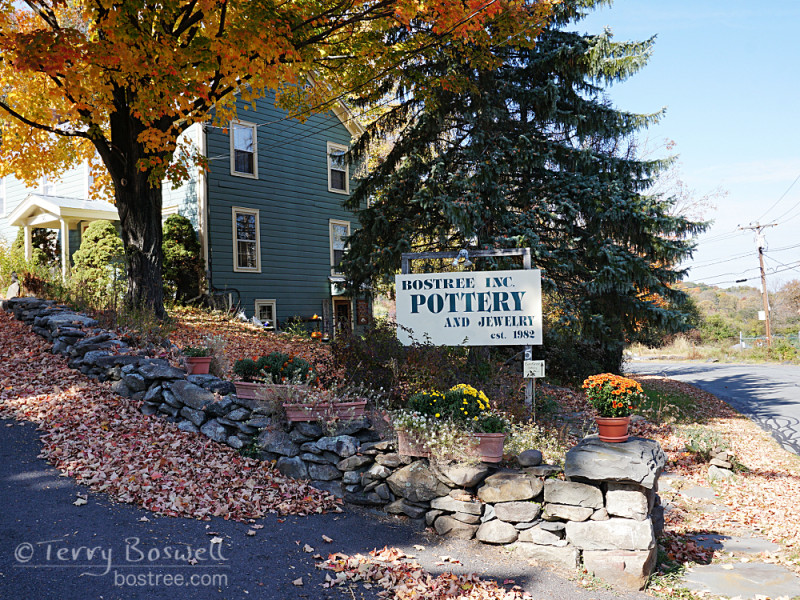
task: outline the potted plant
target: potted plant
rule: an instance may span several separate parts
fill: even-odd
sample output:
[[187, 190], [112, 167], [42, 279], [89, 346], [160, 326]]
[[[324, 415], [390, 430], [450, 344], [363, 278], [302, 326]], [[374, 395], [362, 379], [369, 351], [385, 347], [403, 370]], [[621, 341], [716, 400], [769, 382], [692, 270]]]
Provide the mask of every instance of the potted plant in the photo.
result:
[[394, 412], [393, 423], [398, 436], [398, 450], [400, 454], [417, 455], [433, 455], [437, 458], [447, 460], [460, 460], [475, 452], [483, 462], [500, 462], [504, 442], [509, 425], [508, 420], [499, 413], [492, 410], [488, 399], [484, 393], [466, 384], [458, 384], [446, 392], [425, 391], [412, 395], [409, 399], [407, 408]]
[[365, 413], [367, 399], [351, 395], [347, 390], [341, 391], [336, 389], [330, 390], [324, 390], [317, 388], [307, 388], [301, 390], [296, 394], [290, 394], [289, 399], [281, 404], [288, 422], [324, 421], [329, 422], [344, 421], [362, 417]]
[[287, 386], [304, 385], [316, 379], [316, 375], [311, 365], [304, 359], [276, 351], [264, 356], [237, 360], [234, 364], [233, 371], [239, 379], [235, 384], [238, 397], [246, 399], [255, 399], [271, 392], [284, 395], [288, 393]]
[[209, 347], [196, 347], [188, 346], [183, 349], [182, 353], [185, 359], [188, 374], [208, 374], [210, 364], [212, 360], [211, 351]]
[[600, 415], [596, 418], [600, 440], [606, 442], [619, 443], [627, 441], [631, 413], [637, 407], [643, 396], [643, 392], [639, 383], [634, 380], [610, 373], [605, 373], [591, 376], [584, 381], [582, 386], [588, 399]]

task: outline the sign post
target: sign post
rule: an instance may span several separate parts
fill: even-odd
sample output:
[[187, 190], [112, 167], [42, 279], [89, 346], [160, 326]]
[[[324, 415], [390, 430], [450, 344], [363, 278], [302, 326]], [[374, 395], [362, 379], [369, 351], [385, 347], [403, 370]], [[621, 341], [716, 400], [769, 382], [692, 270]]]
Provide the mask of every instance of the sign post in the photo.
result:
[[[521, 249], [479, 250], [469, 252], [469, 258], [523, 256], [523, 270], [410, 274], [410, 261], [416, 259], [458, 259], [459, 252], [402, 253], [402, 274], [396, 276], [396, 303], [398, 330], [398, 340], [407, 345], [422, 339], [441, 345], [524, 345], [525, 361], [532, 360], [532, 345], [542, 343], [541, 272], [531, 268], [530, 248]], [[533, 379], [527, 379], [526, 384], [525, 405], [533, 408]]]

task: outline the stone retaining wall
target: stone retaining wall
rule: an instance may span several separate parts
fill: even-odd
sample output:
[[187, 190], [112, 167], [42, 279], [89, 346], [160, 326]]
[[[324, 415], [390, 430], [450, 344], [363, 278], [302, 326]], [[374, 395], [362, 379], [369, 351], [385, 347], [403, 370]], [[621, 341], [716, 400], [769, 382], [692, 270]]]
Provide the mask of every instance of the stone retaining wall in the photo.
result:
[[510, 470], [488, 465], [441, 465], [396, 453], [394, 440], [382, 440], [365, 417], [335, 424], [297, 423], [282, 428], [268, 406], [236, 396], [234, 384], [211, 375], [192, 375], [131, 348], [112, 333], [99, 328], [97, 321], [53, 303], [29, 297], [4, 301], [4, 307], [33, 327], [34, 332], [53, 342], [52, 352], [67, 356], [69, 366], [101, 381], [111, 381], [115, 392], [142, 401], [142, 413], [161, 415], [185, 431], [198, 432], [238, 450], [249, 445], [260, 459], [273, 461], [280, 472], [299, 479], [310, 479], [314, 485], [354, 504], [378, 507], [390, 514], [403, 515], [448, 536], [505, 546], [523, 557], [574, 568], [583, 562], [585, 568], [613, 584], [634, 589], [642, 589], [656, 562], [656, 535], [663, 529], [663, 512], [657, 493], [657, 481], [666, 460], [657, 442], [635, 438], [625, 444], [607, 444], [589, 437], [567, 453], [564, 470], [567, 481], [551, 477], [561, 472], [560, 467], [532, 463], [524, 469]]

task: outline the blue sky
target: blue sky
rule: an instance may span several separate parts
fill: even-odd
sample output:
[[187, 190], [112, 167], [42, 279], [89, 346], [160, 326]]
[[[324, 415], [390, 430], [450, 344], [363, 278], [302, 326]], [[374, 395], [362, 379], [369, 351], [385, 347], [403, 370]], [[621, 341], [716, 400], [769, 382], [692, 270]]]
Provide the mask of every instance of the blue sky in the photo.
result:
[[682, 180], [700, 195], [722, 188], [728, 194], [715, 200], [716, 207], [705, 215], [715, 223], [699, 238], [688, 279], [728, 287], [737, 279], [752, 278], [745, 285], [760, 286], [756, 245], [752, 232], [737, 231], [737, 225], [779, 222], [765, 231], [769, 248], [766, 254], [768, 287], [772, 289], [792, 279], [800, 279], [800, 53], [797, 30], [800, 25], [800, 1], [780, 0], [765, 4], [735, 0], [616, 0], [611, 7], [602, 7], [572, 28], [593, 34], [609, 26], [617, 40], [641, 40], [657, 35], [654, 53], [648, 66], [625, 82], [610, 87], [608, 95], [620, 109], [648, 113], [667, 107], [663, 120], [646, 135], [654, 146], [666, 139], [674, 140]]

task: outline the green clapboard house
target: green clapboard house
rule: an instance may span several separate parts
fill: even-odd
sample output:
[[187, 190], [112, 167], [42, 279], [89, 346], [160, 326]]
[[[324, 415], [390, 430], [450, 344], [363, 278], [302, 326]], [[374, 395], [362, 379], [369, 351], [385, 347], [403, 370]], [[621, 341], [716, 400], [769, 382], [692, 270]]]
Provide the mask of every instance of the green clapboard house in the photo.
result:
[[186, 133], [188, 138], [208, 157], [209, 168], [205, 173], [198, 171], [189, 183], [177, 189], [165, 188], [164, 211], [185, 214], [196, 224], [204, 250], [210, 290], [239, 304], [246, 315], [281, 328], [292, 316], [309, 322], [309, 327], [332, 334], [342, 328], [351, 329], [365, 325], [371, 320], [371, 305], [367, 297], [354, 299], [343, 296], [337, 266], [351, 231], [356, 225], [354, 214], [342, 208], [342, 202], [351, 190], [351, 174], [343, 159], [353, 137], [361, 132], [360, 126], [343, 104], [325, 113], [313, 114], [301, 122], [275, 107], [272, 96], [258, 100], [254, 107], [244, 102], [238, 108], [238, 118], [225, 127], [206, 124]]
[[[342, 202], [351, 190], [351, 174], [342, 157], [353, 137], [361, 132], [360, 126], [344, 105], [336, 105], [333, 110], [309, 116], [301, 122], [275, 106], [273, 97], [262, 98], [254, 104], [242, 102], [238, 109], [238, 118], [226, 127], [209, 124], [194, 124], [182, 137], [208, 158], [208, 170], [195, 169], [185, 184], [175, 188], [164, 182], [163, 217], [178, 213], [190, 218], [202, 244], [210, 292], [240, 308], [248, 318], [256, 317], [272, 328], [282, 328], [293, 316], [305, 321], [309, 329], [335, 334], [337, 330], [358, 328], [370, 322], [372, 313], [370, 299], [344, 297], [336, 267], [343, 253], [346, 239], [356, 225], [354, 214], [342, 208]], [[51, 226], [42, 213], [70, 214], [53, 221], [70, 234], [70, 254], [79, 247], [81, 233], [92, 219], [102, 218], [86, 211], [74, 216], [58, 206], [90, 205], [87, 192], [65, 194], [74, 179], [86, 181], [85, 169], [76, 169], [54, 182], [57, 193], [47, 194], [48, 190], [28, 190], [8, 178], [0, 183], [4, 208], [0, 217], [0, 232], [13, 239], [17, 227]]]

